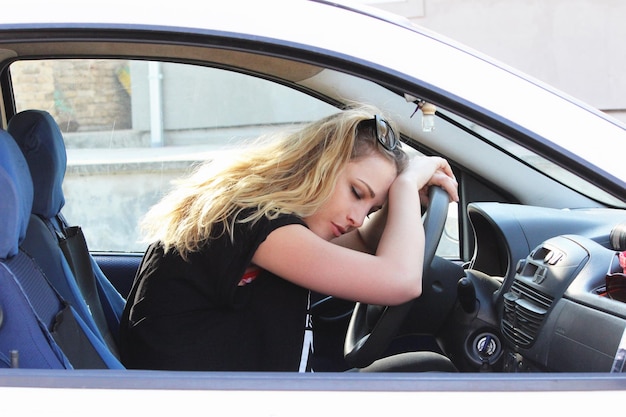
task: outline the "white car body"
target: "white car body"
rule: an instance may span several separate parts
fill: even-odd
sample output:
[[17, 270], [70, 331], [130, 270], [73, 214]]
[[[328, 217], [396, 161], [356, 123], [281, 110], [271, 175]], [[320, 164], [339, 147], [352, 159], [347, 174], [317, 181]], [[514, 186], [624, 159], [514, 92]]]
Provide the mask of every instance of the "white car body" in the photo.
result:
[[[472, 109], [498, 125], [514, 127], [528, 134], [519, 141], [531, 145], [535, 152], [566, 169], [576, 171], [619, 202], [619, 190], [626, 190], [626, 128], [619, 122], [577, 101], [459, 44], [419, 28], [398, 16], [384, 15], [390, 22], [348, 9], [350, 4], [336, 6], [322, 2], [285, 0], [201, 2], [184, 0], [163, 3], [131, 1], [84, 2], [61, 0], [55, 2], [27, 0], [1, 8], [0, 31], [45, 27], [53, 30], [58, 27], [97, 29], [109, 25], [129, 29], [197, 34], [224, 34], [245, 40], [260, 39], [279, 48], [302, 48], [324, 55], [327, 63], [341, 69], [345, 59], [365, 72], [386, 73], [392, 78], [403, 79], [408, 89], [419, 85], [445, 106], [454, 101], [457, 108]], [[463, 415], [502, 413], [509, 415], [556, 412], [566, 415], [620, 412], [626, 388], [626, 377], [614, 374], [503, 374], [403, 375], [347, 373], [306, 375], [202, 373], [157, 373], [150, 371], [57, 371], [1, 369], [0, 374], [0, 408], [5, 415], [145, 415], [201, 415], [310, 416], [345, 413], [358, 416], [414, 414], [438, 412]], [[452, 140], [448, 143], [425, 143], [453, 159], [468, 151]], [[524, 186], [528, 195], [542, 195], [547, 206], [558, 206], [557, 197], [529, 182]], [[472, 169], [479, 173], [486, 164], [499, 162], [476, 159]], [[557, 151], [572, 158], [567, 163], [555, 157]], [[0, 57], [11, 57], [12, 51], [0, 48]], [[515, 176], [514, 170], [502, 174]], [[406, 91], [418, 95], [420, 91]]]

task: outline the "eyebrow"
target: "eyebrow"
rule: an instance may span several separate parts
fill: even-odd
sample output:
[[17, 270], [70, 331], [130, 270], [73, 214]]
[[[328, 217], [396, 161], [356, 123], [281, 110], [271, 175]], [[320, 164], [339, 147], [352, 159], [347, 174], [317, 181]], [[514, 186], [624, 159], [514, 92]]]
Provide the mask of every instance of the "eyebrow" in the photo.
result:
[[372, 199], [374, 199], [376, 196], [375, 192], [373, 190], [368, 183], [367, 184], [364, 180], [356, 178], [360, 182], [367, 188]]

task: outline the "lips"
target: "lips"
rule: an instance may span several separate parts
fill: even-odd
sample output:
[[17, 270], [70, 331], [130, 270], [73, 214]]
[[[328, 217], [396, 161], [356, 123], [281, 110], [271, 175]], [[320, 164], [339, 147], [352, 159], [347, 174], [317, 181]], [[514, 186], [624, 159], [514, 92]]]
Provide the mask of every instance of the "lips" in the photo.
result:
[[333, 223], [331, 223], [332, 225], [333, 233], [335, 237], [338, 237], [346, 233], [347, 229]]

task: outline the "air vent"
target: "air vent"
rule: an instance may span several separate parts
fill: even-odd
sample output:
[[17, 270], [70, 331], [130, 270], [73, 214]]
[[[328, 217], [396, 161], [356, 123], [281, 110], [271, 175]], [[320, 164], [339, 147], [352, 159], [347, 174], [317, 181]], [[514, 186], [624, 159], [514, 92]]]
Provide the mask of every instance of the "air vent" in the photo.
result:
[[509, 292], [504, 295], [504, 312], [501, 325], [502, 332], [509, 339], [517, 345], [521, 347], [529, 347], [533, 343], [539, 329], [552, 303], [553, 298], [548, 296], [524, 283], [516, 279]]

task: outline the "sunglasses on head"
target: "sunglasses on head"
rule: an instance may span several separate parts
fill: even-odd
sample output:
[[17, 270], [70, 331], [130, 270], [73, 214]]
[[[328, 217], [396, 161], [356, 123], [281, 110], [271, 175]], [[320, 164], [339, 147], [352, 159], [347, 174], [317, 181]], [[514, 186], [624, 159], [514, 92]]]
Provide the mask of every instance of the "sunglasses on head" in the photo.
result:
[[386, 150], [391, 151], [395, 150], [399, 146], [401, 146], [396, 134], [388, 122], [379, 115], [375, 115], [372, 121], [374, 121], [376, 137], [378, 141]]

